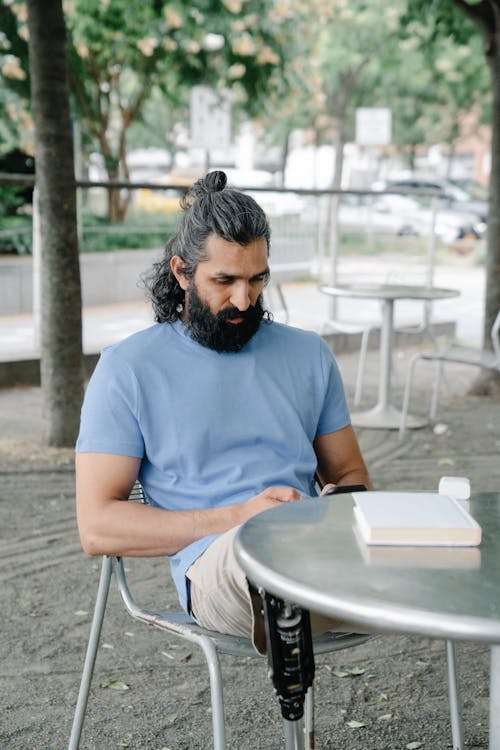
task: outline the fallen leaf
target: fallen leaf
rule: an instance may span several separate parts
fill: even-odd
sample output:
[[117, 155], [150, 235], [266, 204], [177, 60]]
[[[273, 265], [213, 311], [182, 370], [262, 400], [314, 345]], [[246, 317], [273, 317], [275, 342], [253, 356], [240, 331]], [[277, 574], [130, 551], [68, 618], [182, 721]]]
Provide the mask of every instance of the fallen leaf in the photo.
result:
[[406, 746], [406, 750], [416, 750], [421, 747], [422, 747], [423, 743], [419, 741], [409, 742]]
[[355, 667], [346, 667], [342, 669], [333, 670], [333, 674], [338, 677], [342, 678], [350, 676], [358, 676], [365, 673], [366, 670], [362, 668], [354, 666]]
[[392, 718], [392, 714], [390, 713], [386, 713], [388, 714], [384, 714], [378, 717], [378, 721], [387, 721], [391, 719]]
[[366, 669], [354, 666], [348, 670], [352, 676], [357, 676], [365, 673]]
[[436, 435], [440, 435], [445, 434], [448, 430], [448, 425], [447, 425], [443, 423], [438, 423], [434, 425], [433, 429], [433, 433]]
[[100, 683], [99, 687], [105, 689], [109, 689], [119, 691], [127, 691], [131, 688], [129, 685], [121, 681], [117, 680], [112, 680], [107, 683]]
[[355, 720], [352, 720], [347, 722], [347, 726], [348, 726], [353, 729], [361, 728], [365, 726], [366, 726], [364, 722], [360, 722]]

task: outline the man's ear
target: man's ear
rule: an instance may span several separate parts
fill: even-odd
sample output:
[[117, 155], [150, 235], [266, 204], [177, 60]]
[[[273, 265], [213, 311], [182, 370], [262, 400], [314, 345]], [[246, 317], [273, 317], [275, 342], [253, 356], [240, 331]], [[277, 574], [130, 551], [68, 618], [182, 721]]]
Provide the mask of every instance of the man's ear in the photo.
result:
[[170, 267], [175, 277], [178, 282], [180, 287], [185, 291], [188, 289], [189, 283], [189, 279], [185, 272], [186, 270], [186, 265], [184, 260], [175, 254], [170, 260]]

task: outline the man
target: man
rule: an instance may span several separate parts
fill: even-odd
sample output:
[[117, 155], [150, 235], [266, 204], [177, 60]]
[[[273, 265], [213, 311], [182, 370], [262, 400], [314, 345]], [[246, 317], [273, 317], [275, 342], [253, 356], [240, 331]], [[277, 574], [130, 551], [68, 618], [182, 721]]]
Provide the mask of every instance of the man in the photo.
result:
[[[264, 650], [261, 614], [234, 556], [232, 542], [236, 528], [256, 513], [314, 492], [315, 473], [323, 484], [370, 484], [348, 413], [340, 375], [329, 350], [319, 336], [272, 322], [262, 307], [262, 293], [269, 276], [268, 262], [270, 231], [264, 212], [251, 197], [227, 188], [224, 172], [212, 172], [195, 184], [184, 200], [179, 232], [168, 243], [163, 261], [155, 266], [149, 284], [157, 324], [104, 351], [89, 384], [84, 402], [76, 460], [78, 525], [83, 548], [87, 553], [132, 556], [168, 555], [182, 606], [203, 626], [228, 633], [252, 636], [257, 649]], [[151, 502], [148, 506], [125, 502], [137, 477]], [[328, 628], [318, 619], [312, 618], [313, 632]]]

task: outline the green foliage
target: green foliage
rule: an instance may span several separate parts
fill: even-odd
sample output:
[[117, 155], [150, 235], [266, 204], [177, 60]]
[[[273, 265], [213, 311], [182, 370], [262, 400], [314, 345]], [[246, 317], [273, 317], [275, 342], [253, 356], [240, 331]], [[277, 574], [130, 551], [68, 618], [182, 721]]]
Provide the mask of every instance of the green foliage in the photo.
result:
[[0, 0], [0, 65], [3, 85], [22, 98], [28, 99], [30, 94], [28, 51], [26, 28], [26, 8], [24, 3], [13, 3], [8, 0]]
[[[432, 45], [439, 45], [445, 38], [452, 38], [456, 43], [467, 45], [473, 36], [477, 35], [478, 27], [463, 11], [459, 9], [453, 0], [407, 0], [407, 11], [402, 17], [402, 25], [410, 34], [417, 33], [419, 37], [425, 37], [428, 43], [428, 49]], [[472, 6], [478, 3], [464, 3]]]
[[[66, 15], [71, 44], [70, 53], [70, 77], [75, 106], [92, 138], [97, 141], [110, 165], [115, 167], [122, 156], [117, 147], [124, 132], [138, 116], [153, 87], [158, 87], [173, 106], [186, 101], [187, 90], [193, 85], [203, 83], [218, 87], [234, 86], [245, 99], [249, 109], [255, 110], [264, 93], [268, 90], [273, 71], [282, 62], [276, 32], [280, 27], [268, 20], [269, 0], [228, 0], [224, 3], [200, 1], [195, 5], [178, 2], [163, 3], [146, 0], [140, 3], [131, 3], [124, 0], [75, 0]], [[257, 33], [248, 33], [256, 22], [258, 27]], [[116, 131], [114, 135], [109, 131], [114, 126]]]
[[2, 217], [0, 221], [0, 254], [11, 254], [24, 255], [31, 254], [32, 244], [32, 238], [31, 217], [27, 216], [7, 216], [3, 214], [2, 208], [0, 205], [0, 214]]
[[117, 226], [98, 216], [88, 214], [84, 217], [82, 239], [80, 251], [85, 253], [96, 252], [106, 252], [125, 249], [134, 249], [161, 248], [176, 230], [178, 220], [176, 215], [161, 213], [156, 214], [136, 212], [132, 212], [126, 222]]
[[[236, 102], [250, 114], [258, 113], [267, 94], [281, 84], [279, 72], [283, 70], [283, 49], [286, 45], [291, 26], [290, 16], [276, 11], [274, 0], [199, 0], [194, 4], [181, 1], [142, 0], [138, 3], [127, 0], [69, 0], [64, 4], [68, 34], [68, 60], [73, 113], [80, 123], [84, 149], [88, 152], [97, 150], [102, 154], [108, 177], [112, 179], [128, 178], [126, 158], [128, 130], [139, 119], [153, 91], [161, 91], [168, 107], [178, 115], [185, 115], [190, 88], [196, 84], [210, 85], [218, 89], [231, 88]], [[3, 75], [12, 91], [27, 97], [29, 88], [26, 40], [26, 5], [20, 0], [0, 0], [0, 60]], [[174, 124], [173, 118], [159, 125], [164, 143]], [[122, 207], [111, 201], [110, 206], [120, 214]]]

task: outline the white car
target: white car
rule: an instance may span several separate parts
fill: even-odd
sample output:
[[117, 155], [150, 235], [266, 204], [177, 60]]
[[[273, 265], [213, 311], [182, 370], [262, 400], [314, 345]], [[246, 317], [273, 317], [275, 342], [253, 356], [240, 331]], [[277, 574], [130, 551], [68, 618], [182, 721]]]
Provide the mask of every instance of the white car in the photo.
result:
[[440, 209], [460, 213], [464, 212], [475, 217], [476, 224], [486, 225], [488, 212], [488, 202], [484, 195], [480, 198], [475, 196], [468, 192], [455, 181], [442, 178], [414, 176], [400, 179], [392, 179], [385, 181], [378, 181], [371, 186], [373, 190], [389, 190], [423, 192], [429, 191], [437, 193], [437, 199]]
[[[433, 222], [433, 213], [431, 209], [420, 204], [416, 199], [405, 196], [386, 194], [374, 197], [348, 194], [342, 196], [339, 212], [340, 226], [381, 234], [409, 235], [426, 237], [431, 235]], [[479, 238], [481, 233], [477, 224], [477, 217], [471, 214], [438, 208], [435, 215], [435, 235], [446, 244], [465, 238]]]

